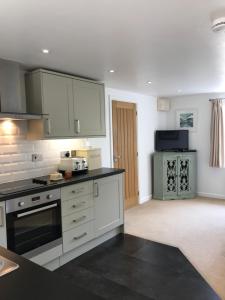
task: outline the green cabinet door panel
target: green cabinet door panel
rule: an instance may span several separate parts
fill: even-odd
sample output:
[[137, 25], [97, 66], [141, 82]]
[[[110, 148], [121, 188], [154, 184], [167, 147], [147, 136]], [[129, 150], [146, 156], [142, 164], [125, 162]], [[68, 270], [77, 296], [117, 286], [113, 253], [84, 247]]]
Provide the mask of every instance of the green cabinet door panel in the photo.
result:
[[50, 74], [42, 73], [42, 82], [43, 104], [43, 111], [45, 114], [49, 114], [49, 116], [46, 133], [51, 137], [69, 137], [73, 135], [73, 123], [72, 119], [73, 115], [72, 113], [73, 109], [72, 81], [72, 80], [68, 78]]
[[178, 152], [155, 152], [153, 158], [153, 197], [156, 199], [168, 200], [171, 199], [177, 199], [194, 198], [196, 195], [196, 153], [194, 152], [176, 153]]
[[104, 86], [101, 84], [93, 83], [75, 79], [73, 82], [74, 111], [75, 136], [98, 136], [105, 135], [105, 107]]

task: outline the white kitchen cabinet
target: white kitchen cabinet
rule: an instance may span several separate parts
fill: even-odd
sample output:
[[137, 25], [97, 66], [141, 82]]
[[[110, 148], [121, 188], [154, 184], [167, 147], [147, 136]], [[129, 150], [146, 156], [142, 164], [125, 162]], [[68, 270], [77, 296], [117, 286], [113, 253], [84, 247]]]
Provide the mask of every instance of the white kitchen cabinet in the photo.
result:
[[94, 214], [95, 218], [94, 222], [95, 226], [95, 236], [97, 237], [123, 224], [124, 220], [124, 216], [123, 185], [123, 174], [118, 174], [120, 175], [115, 175], [99, 179], [94, 181]]
[[7, 243], [6, 228], [5, 210], [5, 201], [1, 202], [0, 203], [0, 246], [7, 247]]

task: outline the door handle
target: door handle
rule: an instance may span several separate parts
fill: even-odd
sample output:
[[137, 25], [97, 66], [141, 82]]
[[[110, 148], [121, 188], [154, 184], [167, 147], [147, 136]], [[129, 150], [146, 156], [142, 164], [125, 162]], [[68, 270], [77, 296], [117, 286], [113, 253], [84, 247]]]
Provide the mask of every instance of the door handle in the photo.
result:
[[94, 184], [94, 197], [96, 197], [96, 199], [99, 195], [99, 189], [98, 184], [96, 181]]
[[80, 121], [81, 120], [77, 119], [75, 121], [75, 131], [78, 135], [80, 132]]
[[56, 202], [55, 204], [53, 204], [46, 206], [36, 209], [31, 210], [33, 211], [28, 211], [23, 213], [17, 214], [17, 218], [20, 218], [26, 216], [31, 215], [35, 213], [47, 210], [58, 206]]
[[46, 130], [47, 134], [50, 135], [51, 135], [51, 119], [46, 119], [46, 125], [47, 123]]
[[4, 226], [4, 218], [3, 215], [4, 217], [3, 211], [3, 207], [0, 207], [0, 227]]
[[122, 157], [120, 155], [116, 156], [114, 154], [113, 158], [114, 162], [118, 162], [118, 160]]

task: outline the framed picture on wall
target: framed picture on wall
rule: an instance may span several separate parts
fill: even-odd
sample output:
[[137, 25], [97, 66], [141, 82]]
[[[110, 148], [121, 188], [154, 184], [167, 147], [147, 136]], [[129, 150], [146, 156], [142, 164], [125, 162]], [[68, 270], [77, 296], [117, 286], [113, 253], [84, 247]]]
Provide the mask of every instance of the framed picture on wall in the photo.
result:
[[188, 130], [193, 132], [197, 131], [197, 110], [195, 109], [187, 109], [185, 110], [177, 110], [176, 113], [176, 125], [177, 129], [188, 129]]

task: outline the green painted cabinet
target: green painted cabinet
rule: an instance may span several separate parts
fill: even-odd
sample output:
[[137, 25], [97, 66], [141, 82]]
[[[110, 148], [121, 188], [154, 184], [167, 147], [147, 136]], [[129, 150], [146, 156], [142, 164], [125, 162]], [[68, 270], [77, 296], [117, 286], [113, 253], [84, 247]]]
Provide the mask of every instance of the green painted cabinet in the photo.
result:
[[196, 171], [197, 169], [196, 152], [155, 152], [153, 158], [153, 182], [154, 180], [153, 189], [153, 198], [156, 199], [166, 200], [175, 199], [179, 199], [194, 198], [196, 195]]
[[29, 127], [29, 134], [30, 138], [34, 137], [51, 138], [76, 137], [90, 137], [103, 136], [106, 134], [105, 121], [105, 103], [104, 84], [80, 78], [65, 74], [50, 71], [42, 69], [39, 69], [26, 74], [27, 109], [29, 112], [47, 114], [47, 115], [42, 122], [44, 124], [38, 124], [41, 122], [30, 122]]
[[91, 136], [105, 136], [105, 103], [104, 86], [101, 84], [75, 79], [77, 80], [73, 80], [73, 86], [74, 108], [75, 135], [76, 136], [82, 137]]

